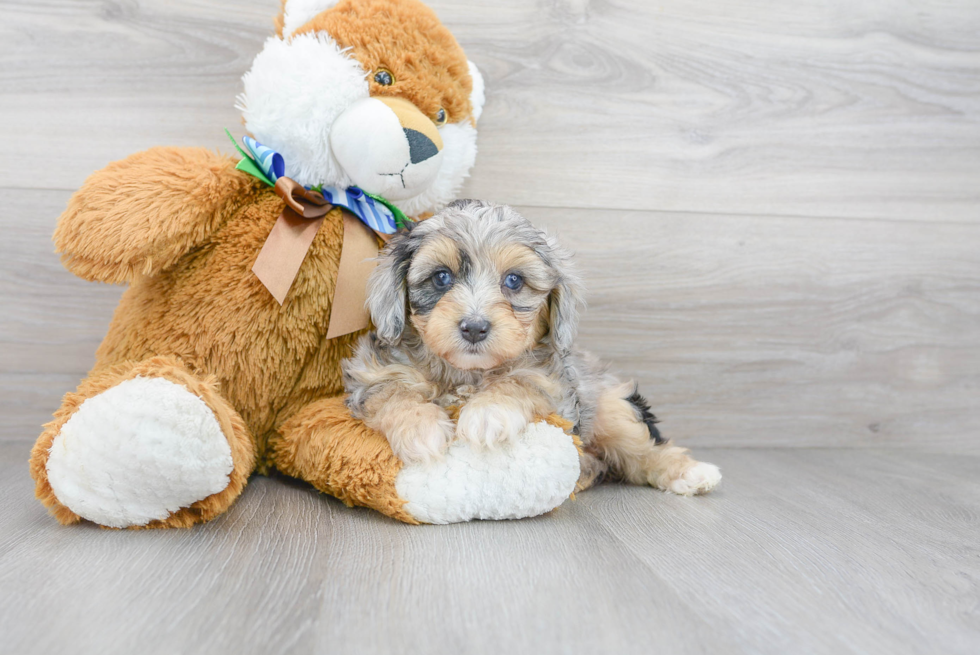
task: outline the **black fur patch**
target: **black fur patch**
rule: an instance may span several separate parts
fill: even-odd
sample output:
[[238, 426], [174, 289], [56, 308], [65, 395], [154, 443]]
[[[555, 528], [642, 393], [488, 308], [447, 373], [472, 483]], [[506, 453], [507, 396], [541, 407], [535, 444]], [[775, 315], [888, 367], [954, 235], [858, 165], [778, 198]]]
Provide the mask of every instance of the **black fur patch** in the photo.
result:
[[650, 434], [650, 438], [658, 445], [666, 442], [655, 425], [658, 421], [655, 415], [651, 412], [649, 403], [635, 390], [626, 400], [641, 414], [641, 419], [646, 425]]
[[420, 246], [419, 240], [413, 237], [409, 232], [403, 235], [398, 235], [392, 239], [384, 256], [393, 258], [395, 269], [402, 273], [406, 272], [411, 259]]
[[[437, 289], [430, 278], [409, 289], [408, 294], [409, 306], [414, 314], [422, 316], [429, 314], [434, 308], [440, 299], [451, 289], [453, 285], [443, 289]], [[460, 263], [459, 270], [453, 272], [455, 279], [454, 285], [468, 276], [472, 265], [469, 255], [464, 251], [459, 250]]]
[[449, 289], [438, 290], [429, 279], [421, 284], [409, 290], [409, 303], [413, 313], [417, 315], [424, 316], [431, 312], [441, 298]]

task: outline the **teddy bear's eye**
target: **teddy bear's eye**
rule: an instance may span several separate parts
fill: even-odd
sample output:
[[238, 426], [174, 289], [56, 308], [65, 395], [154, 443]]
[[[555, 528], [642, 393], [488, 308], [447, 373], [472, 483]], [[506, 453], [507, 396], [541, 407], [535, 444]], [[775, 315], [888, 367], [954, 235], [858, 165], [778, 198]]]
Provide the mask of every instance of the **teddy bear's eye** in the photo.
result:
[[374, 81], [379, 84], [383, 86], [391, 86], [394, 82], [394, 77], [391, 72], [385, 69], [379, 69], [374, 75]]
[[440, 126], [444, 125], [447, 121], [447, 114], [444, 108], [440, 108], [437, 113], [434, 121], [436, 125]]

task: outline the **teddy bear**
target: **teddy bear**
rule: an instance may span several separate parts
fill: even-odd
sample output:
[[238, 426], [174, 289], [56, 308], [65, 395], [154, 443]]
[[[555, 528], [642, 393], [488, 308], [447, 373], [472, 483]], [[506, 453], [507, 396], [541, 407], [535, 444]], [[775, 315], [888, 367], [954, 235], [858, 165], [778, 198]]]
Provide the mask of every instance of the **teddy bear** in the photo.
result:
[[476, 159], [476, 126], [485, 100], [481, 75], [433, 11], [417, 0], [284, 0], [270, 37], [243, 78], [244, 91], [238, 99], [246, 135], [241, 160], [197, 148], [153, 148], [111, 164], [90, 176], [69, 202], [52, 238], [66, 268], [85, 280], [128, 284], [87, 377], [67, 395], [33, 448], [30, 464], [38, 498], [62, 524], [86, 520], [111, 528], [185, 527], [220, 516], [240, 495], [250, 476], [278, 469], [350, 504], [368, 506], [408, 523], [530, 516], [548, 511], [570, 496], [579, 477], [578, 451], [568, 425], [553, 415], [531, 424], [509, 452], [477, 453], [460, 443], [427, 468], [406, 467], [394, 457], [385, 438], [351, 418], [344, 403], [340, 364], [369, 326], [363, 305], [364, 283], [380, 244], [394, 231], [452, 201]]

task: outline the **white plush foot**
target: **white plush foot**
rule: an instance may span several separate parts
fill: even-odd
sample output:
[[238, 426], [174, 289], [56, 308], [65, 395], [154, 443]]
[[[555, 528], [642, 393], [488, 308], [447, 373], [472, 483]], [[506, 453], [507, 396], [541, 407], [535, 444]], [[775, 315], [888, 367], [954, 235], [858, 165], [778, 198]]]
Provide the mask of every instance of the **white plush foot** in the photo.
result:
[[514, 441], [528, 425], [528, 420], [524, 414], [505, 405], [485, 403], [477, 397], [462, 408], [457, 421], [456, 432], [457, 437], [473, 446], [490, 448]]
[[466, 441], [458, 440], [451, 444], [445, 458], [424, 464], [408, 464], [401, 469], [396, 479], [396, 488], [399, 496], [407, 501], [403, 508], [420, 522], [441, 524], [481, 519], [514, 519], [540, 515], [553, 509], [566, 500], [574, 490], [580, 473], [579, 452], [571, 437], [558, 428], [543, 422], [531, 424], [512, 441], [492, 450], [474, 447]]
[[668, 490], [679, 495], [692, 495], [706, 493], [712, 490], [720, 483], [722, 477], [719, 467], [709, 463], [699, 462], [686, 471], [678, 478], [669, 483]]
[[205, 402], [182, 386], [164, 379], [135, 377], [84, 401], [54, 439], [47, 464], [48, 479], [58, 500], [78, 515], [101, 525], [118, 528], [143, 525], [158, 520], [226, 488], [233, 468], [230, 446], [214, 414]]

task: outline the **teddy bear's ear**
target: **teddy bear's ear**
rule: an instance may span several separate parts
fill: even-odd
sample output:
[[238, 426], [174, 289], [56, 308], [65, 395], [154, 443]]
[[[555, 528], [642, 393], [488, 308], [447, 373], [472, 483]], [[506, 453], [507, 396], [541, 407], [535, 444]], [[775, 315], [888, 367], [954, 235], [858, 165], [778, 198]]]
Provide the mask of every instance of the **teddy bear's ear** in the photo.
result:
[[481, 115], [485, 101], [485, 85], [482, 75], [477, 67], [473, 62], [468, 60], [469, 72], [472, 79], [472, 91], [470, 95], [470, 99], [473, 109], [473, 121], [478, 121]]
[[291, 36], [294, 32], [323, 11], [332, 7], [337, 4], [337, 0], [282, 0], [282, 5], [280, 13], [276, 20], [276, 25], [280, 36], [285, 39]]

